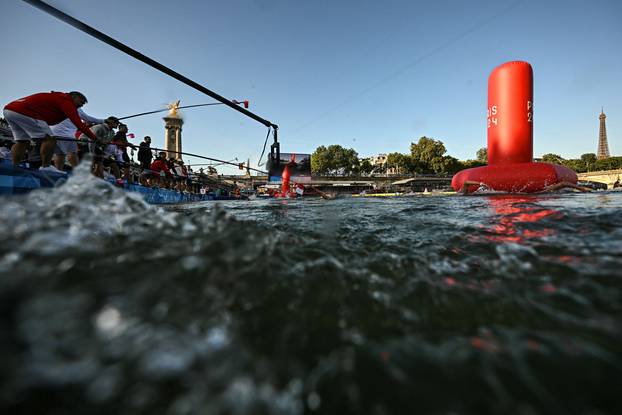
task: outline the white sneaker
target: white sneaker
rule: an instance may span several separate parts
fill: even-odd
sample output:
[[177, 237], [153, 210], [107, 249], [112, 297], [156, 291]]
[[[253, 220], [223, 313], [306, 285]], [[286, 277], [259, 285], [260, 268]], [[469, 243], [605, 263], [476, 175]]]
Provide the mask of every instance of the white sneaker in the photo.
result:
[[62, 174], [66, 174], [66, 172], [60, 170], [55, 167], [55, 166], [50, 165], [46, 167], [40, 167], [39, 170], [41, 171], [53, 173]]

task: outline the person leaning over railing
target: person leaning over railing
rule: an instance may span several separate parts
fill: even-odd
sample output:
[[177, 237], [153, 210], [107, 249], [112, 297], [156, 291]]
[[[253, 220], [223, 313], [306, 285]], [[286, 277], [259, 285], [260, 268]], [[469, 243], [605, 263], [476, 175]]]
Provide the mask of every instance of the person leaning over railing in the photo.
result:
[[97, 138], [81, 120], [77, 110], [88, 102], [86, 98], [82, 93], [75, 91], [67, 93], [53, 91], [48, 93], [38, 93], [13, 101], [4, 107], [3, 114], [12, 131], [13, 137], [16, 142], [12, 147], [12, 157], [13, 165], [17, 165], [22, 161], [30, 141], [41, 142], [40, 153], [42, 163], [41, 170], [59, 173], [63, 173], [50, 164], [53, 152], [55, 148], [56, 141], [50, 127], [61, 122], [67, 118], [81, 131], [92, 140]]
[[[77, 151], [78, 161], [81, 162], [85, 155], [90, 153], [89, 144], [89, 139], [84, 140], [80, 139], [82, 132], [78, 130], [75, 135], [77, 142]], [[95, 125], [86, 121], [85, 124], [89, 129]]]
[[[55, 125], [51, 126], [51, 130], [55, 137], [62, 138], [57, 140], [54, 152], [54, 164], [57, 169], [62, 170], [64, 169], [65, 157], [71, 166], [72, 167], [76, 167], [79, 161], [77, 156], [78, 150], [77, 140], [76, 136], [77, 128], [69, 118], [66, 119]], [[95, 124], [100, 124], [104, 122], [104, 119], [95, 118], [87, 114], [79, 107], [77, 111], [81, 120], [86, 123]]]
[[103, 166], [110, 169], [111, 174], [117, 179], [121, 179], [121, 167], [127, 180], [129, 174], [125, 174], [126, 167], [127, 163], [125, 159], [126, 156], [129, 163], [129, 157], [126, 153], [127, 142], [128, 143], [126, 135], [128, 130], [127, 125], [120, 123], [118, 125], [118, 130], [113, 137], [111, 142], [104, 148]]
[[[102, 178], [104, 177], [103, 170], [103, 158], [105, 153], [104, 150], [112, 140], [115, 134], [114, 129], [119, 125], [119, 120], [115, 117], [110, 116], [106, 119], [104, 123], [95, 125], [89, 130], [94, 139], [89, 144], [89, 149], [93, 154], [93, 163], [91, 169], [92, 173], [96, 176]], [[80, 137], [81, 140], [86, 140], [86, 135], [82, 134]]]

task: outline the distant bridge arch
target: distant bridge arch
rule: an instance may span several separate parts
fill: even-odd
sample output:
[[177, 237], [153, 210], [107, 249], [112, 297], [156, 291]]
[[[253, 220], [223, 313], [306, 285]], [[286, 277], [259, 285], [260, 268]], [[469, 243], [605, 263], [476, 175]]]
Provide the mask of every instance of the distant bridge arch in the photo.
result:
[[616, 170], [599, 171], [580, 173], [577, 174], [579, 181], [592, 181], [606, 184], [608, 188], [613, 188], [613, 184], [617, 181], [622, 182], [622, 169], [614, 169]]

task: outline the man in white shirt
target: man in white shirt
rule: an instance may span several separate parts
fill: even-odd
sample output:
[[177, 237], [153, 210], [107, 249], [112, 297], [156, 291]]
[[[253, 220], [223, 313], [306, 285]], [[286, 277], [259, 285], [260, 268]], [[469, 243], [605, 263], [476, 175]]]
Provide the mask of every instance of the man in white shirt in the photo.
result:
[[[113, 139], [115, 134], [114, 128], [118, 128], [119, 121], [116, 117], [110, 116], [103, 123], [92, 126], [90, 130], [98, 140], [89, 142], [90, 151], [93, 153], [93, 162], [91, 170], [94, 175], [101, 178], [104, 178], [103, 167], [103, 163], [104, 151]], [[85, 134], [83, 134], [78, 138], [81, 140], [86, 140], [87, 138]]]
[[[51, 127], [52, 132], [54, 136], [62, 138], [61, 140], [57, 140], [54, 152], [54, 164], [57, 169], [62, 170], [64, 166], [66, 157], [72, 167], [76, 167], [78, 163], [77, 150], [77, 140], [75, 136], [77, 128], [68, 117], [67, 119]], [[82, 120], [92, 124], [100, 124], [105, 123], [103, 119], [93, 117], [87, 114], [80, 108], [78, 108], [78, 114]]]

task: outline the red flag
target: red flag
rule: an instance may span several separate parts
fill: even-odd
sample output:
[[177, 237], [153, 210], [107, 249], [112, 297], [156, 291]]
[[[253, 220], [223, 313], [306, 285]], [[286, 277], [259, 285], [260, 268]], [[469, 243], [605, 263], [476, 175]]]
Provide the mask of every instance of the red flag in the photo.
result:
[[246, 109], [249, 107], [249, 101], [247, 100], [242, 101], [232, 100], [233, 103], [238, 105], [243, 104]]
[[129, 138], [133, 138], [131, 139], [135, 138], [135, 135], [133, 133], [131, 133], [127, 134], [128, 139]]

